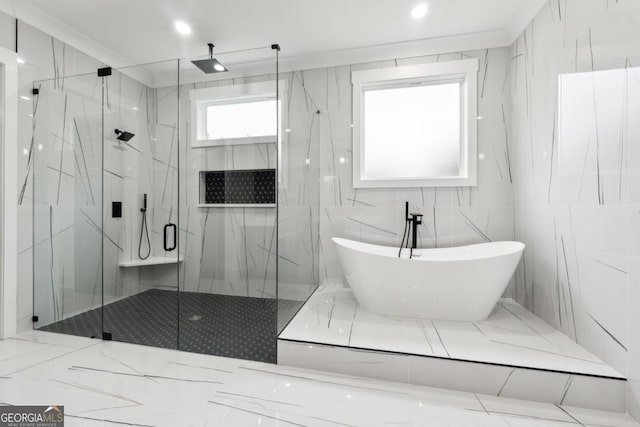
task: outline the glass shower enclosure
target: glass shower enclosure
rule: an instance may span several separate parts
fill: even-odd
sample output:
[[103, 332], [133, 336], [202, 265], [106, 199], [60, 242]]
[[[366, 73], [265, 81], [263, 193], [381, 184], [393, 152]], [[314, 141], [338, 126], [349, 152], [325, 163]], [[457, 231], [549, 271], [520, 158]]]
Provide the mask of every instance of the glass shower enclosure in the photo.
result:
[[[105, 67], [80, 75], [34, 82], [33, 202], [34, 252], [34, 329], [275, 363], [277, 335], [318, 285], [319, 161], [319, 116], [317, 107], [295, 73], [278, 73], [278, 49], [267, 48], [218, 54], [216, 58], [229, 69], [229, 73], [204, 74], [189, 61], [174, 60], [117, 69]], [[241, 77], [254, 69], [265, 70], [250, 77]]]

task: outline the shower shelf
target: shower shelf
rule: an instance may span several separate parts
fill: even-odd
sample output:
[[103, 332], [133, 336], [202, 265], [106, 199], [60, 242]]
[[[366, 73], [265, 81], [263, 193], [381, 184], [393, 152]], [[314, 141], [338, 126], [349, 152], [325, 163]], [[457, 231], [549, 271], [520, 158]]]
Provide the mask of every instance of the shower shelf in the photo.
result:
[[151, 257], [145, 260], [137, 260], [123, 261], [119, 262], [119, 267], [136, 267], [157, 265], [174, 264], [184, 261], [181, 255], [178, 260], [176, 257]]

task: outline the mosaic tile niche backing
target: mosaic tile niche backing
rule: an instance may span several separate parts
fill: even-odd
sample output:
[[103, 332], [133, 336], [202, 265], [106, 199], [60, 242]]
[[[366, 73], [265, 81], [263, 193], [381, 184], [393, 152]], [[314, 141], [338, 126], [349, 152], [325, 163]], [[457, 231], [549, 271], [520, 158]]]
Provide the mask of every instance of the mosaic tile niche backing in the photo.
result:
[[240, 204], [244, 205], [263, 204], [275, 204], [275, 182], [276, 176], [275, 169], [260, 169], [258, 170], [237, 170], [215, 171], [200, 171], [201, 196], [200, 200], [202, 204]]

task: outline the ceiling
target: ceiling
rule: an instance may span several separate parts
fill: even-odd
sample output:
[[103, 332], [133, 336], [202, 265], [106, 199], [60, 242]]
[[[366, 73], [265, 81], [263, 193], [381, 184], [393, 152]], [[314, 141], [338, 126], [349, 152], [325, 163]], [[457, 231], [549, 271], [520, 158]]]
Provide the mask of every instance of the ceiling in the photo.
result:
[[[131, 64], [148, 62], [171, 58], [206, 55], [206, 42], [214, 42], [218, 51], [232, 51], [279, 43], [282, 49], [281, 56], [300, 56], [403, 42], [482, 33], [504, 38], [505, 45], [519, 33], [538, 11], [545, 0], [423, 0], [429, 5], [429, 12], [425, 18], [418, 20], [411, 18], [411, 9], [422, 0], [112, 0], [105, 1], [85, 0], [1, 0], [0, 8], [21, 19], [46, 31], [52, 27], [69, 34], [73, 34], [107, 53]], [[174, 21], [179, 19], [189, 23], [194, 31], [188, 36], [180, 36], [174, 29]]]

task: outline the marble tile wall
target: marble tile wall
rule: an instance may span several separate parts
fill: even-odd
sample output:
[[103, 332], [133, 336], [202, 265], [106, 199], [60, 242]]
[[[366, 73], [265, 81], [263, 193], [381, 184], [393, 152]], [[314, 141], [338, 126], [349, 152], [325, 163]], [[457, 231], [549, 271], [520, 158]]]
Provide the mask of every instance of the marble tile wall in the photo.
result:
[[[273, 82], [275, 89], [275, 75], [269, 75], [213, 81], [204, 83], [181, 85], [180, 90], [180, 171], [175, 168], [176, 160], [170, 159], [167, 152], [157, 155], [158, 164], [157, 173], [163, 176], [154, 180], [154, 191], [157, 199], [168, 190], [175, 191], [180, 173], [180, 251], [184, 259], [178, 272], [164, 272], [154, 281], [158, 286], [175, 285], [177, 273], [180, 290], [265, 298], [282, 298], [303, 301], [318, 284], [318, 265], [317, 261], [319, 228], [318, 202], [319, 124], [316, 113], [318, 109], [306, 90], [300, 76], [289, 74], [279, 77], [287, 82], [285, 120], [287, 131], [283, 133], [281, 164], [282, 177], [279, 186], [279, 211], [269, 207], [199, 208], [199, 171], [277, 168], [277, 147], [273, 144], [260, 144], [197, 148], [190, 148], [190, 113], [189, 92], [193, 89], [267, 81]], [[177, 105], [175, 87], [158, 88], [158, 126], [172, 126]], [[154, 230], [165, 223], [154, 218]], [[280, 284], [276, 290], [276, 273]], [[276, 220], [280, 228], [276, 235]]]
[[[341, 282], [342, 275], [331, 239], [335, 235], [397, 246], [401, 240], [403, 203], [409, 199], [413, 208], [424, 212], [426, 218], [421, 237], [423, 246], [441, 246], [513, 238], [513, 216], [509, 160], [507, 146], [509, 49], [505, 48], [422, 57], [377, 63], [280, 74], [288, 83], [288, 120], [283, 168], [286, 172], [280, 192], [279, 275], [280, 295], [302, 300], [318, 282]], [[387, 189], [354, 190], [351, 185], [351, 104], [350, 71], [359, 69], [465, 59], [470, 57], [479, 58], [482, 84], [479, 110], [480, 186], [476, 188], [391, 190]], [[275, 257], [269, 257], [268, 266], [261, 263], [265, 254], [274, 254], [272, 219], [268, 209], [198, 209], [198, 171], [207, 169], [273, 167], [275, 153], [269, 152], [269, 147], [226, 147], [191, 149], [188, 144], [181, 144], [181, 158], [187, 163], [181, 166], [181, 194], [185, 195], [186, 207], [181, 200], [182, 212], [188, 212], [181, 220], [181, 244], [185, 253], [185, 261], [181, 266], [181, 289], [238, 295], [271, 296], [275, 293]], [[273, 80], [274, 76], [259, 76], [248, 79], [232, 79], [181, 87], [181, 111], [189, 111], [189, 90], [194, 88], [226, 85], [265, 80]], [[175, 99], [161, 94], [173, 88], [159, 89], [159, 117], [162, 122], [163, 111], [175, 111]], [[188, 141], [188, 114], [183, 114], [182, 139]], [[244, 242], [244, 236], [255, 237], [257, 242]], [[204, 264], [203, 259], [213, 260]]]
[[[412, 210], [424, 213], [424, 223], [419, 232], [419, 244], [423, 247], [442, 247], [483, 242], [491, 240], [512, 240], [514, 232], [513, 194], [511, 184], [512, 174], [508, 143], [509, 135], [509, 48], [491, 49], [425, 56], [302, 72], [305, 86], [321, 108], [320, 161], [320, 275], [322, 284], [345, 284], [337, 255], [331, 238], [335, 236], [398, 247], [402, 239], [404, 208], [404, 202], [409, 200]], [[479, 62], [478, 149], [478, 187], [468, 188], [354, 189], [352, 183], [351, 116], [351, 72], [357, 70], [459, 60], [477, 57]], [[511, 295], [511, 287], [506, 294]]]
[[[35, 260], [36, 268], [45, 274], [51, 258], [43, 254], [47, 240], [37, 240], [35, 250], [33, 244], [33, 190], [34, 150], [38, 150], [38, 144], [34, 145], [32, 115], [38, 106], [32, 99], [31, 90], [34, 81], [54, 77], [58, 78], [50, 85], [61, 88], [65, 85], [64, 75], [93, 72], [102, 64], [98, 61], [24, 23], [20, 23], [18, 29], [19, 55], [26, 62], [20, 66], [19, 75], [20, 95], [30, 99], [20, 101], [19, 107], [18, 150], [18, 207], [18, 331], [32, 328], [31, 318], [33, 311], [33, 268], [35, 252], [42, 251]], [[35, 214], [41, 217], [38, 233], [44, 236], [54, 235], [53, 241], [61, 247], [73, 247], [73, 233], [69, 233], [70, 219], [74, 214], [66, 203], [77, 193], [69, 176], [70, 164], [75, 158], [68, 151], [62, 159], [58, 150], [58, 163], [53, 162], [48, 166], [66, 173], [56, 173], [53, 169], [44, 168], [43, 173], [48, 174], [48, 183], [54, 190], [56, 204], [46, 203], [37, 209]], [[16, 42], [14, 30], [15, 20], [0, 12], [2, 28], [11, 28], [11, 31], [0, 31], [0, 46], [14, 50]], [[57, 150], [64, 146], [62, 127], [58, 127], [47, 139], [49, 143], [45, 149]], [[74, 264], [67, 264], [65, 271], [58, 270], [49, 278], [59, 284], [74, 274]], [[64, 98], [51, 98], [52, 114], [64, 114]], [[65, 131], [65, 135], [72, 135], [75, 130], [74, 121], [69, 119]], [[70, 96], [67, 108], [77, 108], [77, 98]], [[93, 108], [91, 104], [86, 103], [88, 111]], [[60, 184], [60, 199], [58, 200], [58, 184]], [[62, 300], [57, 303], [62, 311]]]
[[[403, 227], [402, 216], [404, 200], [409, 200], [414, 208], [426, 213], [421, 238], [423, 246], [442, 246], [513, 238], [513, 215], [509, 160], [507, 144], [509, 49], [503, 48], [413, 58], [343, 67], [283, 73], [279, 77], [287, 82], [287, 128], [282, 168], [285, 172], [279, 197], [279, 294], [287, 298], [304, 299], [319, 282], [342, 282], [342, 274], [330, 237], [339, 236], [391, 245], [399, 244]], [[351, 185], [351, 101], [350, 74], [352, 70], [465, 59], [479, 58], [482, 84], [479, 110], [480, 186], [476, 188], [391, 190], [387, 189], [354, 190]], [[186, 261], [181, 264], [180, 285], [183, 290], [266, 297], [275, 295], [275, 258], [274, 254], [273, 215], [268, 209], [198, 209], [198, 171], [205, 170], [274, 167], [275, 154], [268, 145], [255, 147], [238, 146], [195, 149], [181, 143], [181, 184], [181, 242]], [[252, 77], [181, 86], [181, 112], [189, 111], [189, 89], [273, 80], [274, 76]], [[159, 89], [159, 116], [162, 123], [163, 111], [175, 111], [175, 98], [167, 95], [175, 88]], [[188, 141], [189, 115], [183, 114], [181, 141]], [[160, 191], [166, 191], [162, 181], [155, 180]], [[258, 240], [245, 242], [245, 235]], [[170, 284], [176, 278], [166, 277]]]
[[[199, 208], [199, 171], [208, 170], [274, 168], [276, 160], [275, 145], [263, 144], [252, 146], [230, 146], [192, 149], [190, 141], [190, 111], [189, 92], [195, 86], [182, 84], [178, 100], [176, 87], [158, 88], [158, 120], [161, 126], [173, 130], [177, 123], [175, 113], [179, 107], [181, 112], [180, 131], [180, 146], [172, 150], [164, 150], [159, 154], [154, 189], [155, 196], [164, 208], [163, 216], [166, 220], [154, 217], [154, 233], [159, 233], [171, 214], [168, 208], [177, 204], [164, 202], [166, 196], [175, 197], [180, 179], [180, 251], [184, 258], [179, 271], [172, 271], [156, 281], [157, 285], [176, 286], [179, 282], [181, 290], [232, 295], [275, 297], [275, 258], [269, 259], [267, 249], [275, 230], [275, 208]], [[180, 172], [178, 168], [178, 153], [180, 157]], [[215, 82], [201, 85], [206, 87]]]
[[638, 158], [640, 79], [640, 4], [633, 0], [550, 0], [511, 48], [510, 61], [511, 125], [510, 152], [512, 167], [516, 238], [527, 245], [523, 262], [518, 270], [515, 297], [523, 305], [630, 378], [629, 409], [638, 416], [640, 374], [639, 339], [640, 318], [634, 305], [638, 301], [639, 211]]

